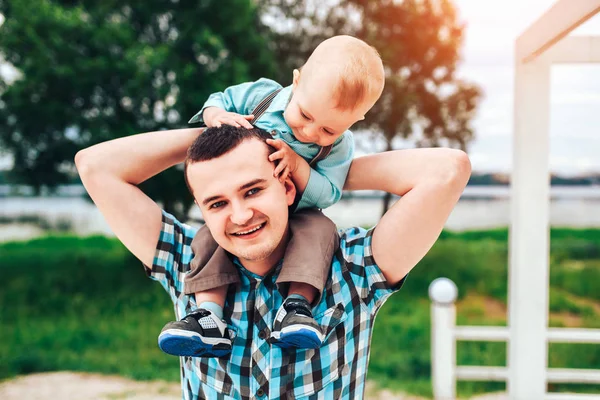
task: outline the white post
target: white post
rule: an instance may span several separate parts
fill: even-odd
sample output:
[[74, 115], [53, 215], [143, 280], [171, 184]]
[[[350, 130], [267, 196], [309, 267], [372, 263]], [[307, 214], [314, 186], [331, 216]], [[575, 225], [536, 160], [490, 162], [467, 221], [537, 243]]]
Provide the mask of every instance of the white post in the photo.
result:
[[456, 320], [456, 311], [454, 303], [456, 299], [458, 292], [456, 285], [449, 279], [445, 278], [437, 278], [429, 285], [429, 296], [432, 301], [431, 310], [432, 317], [431, 320], [431, 359], [433, 392], [435, 400], [451, 400], [456, 398], [456, 355], [454, 331]]
[[509, 377], [508, 385], [509, 398], [513, 400], [543, 399], [546, 391], [548, 296], [549, 273], [548, 268], [549, 240], [549, 171], [548, 162], [549, 144], [550, 64], [542, 58], [523, 64], [517, 59], [516, 66], [514, 116], [513, 155], [510, 238], [509, 243], [509, 320], [510, 337], [508, 355]]

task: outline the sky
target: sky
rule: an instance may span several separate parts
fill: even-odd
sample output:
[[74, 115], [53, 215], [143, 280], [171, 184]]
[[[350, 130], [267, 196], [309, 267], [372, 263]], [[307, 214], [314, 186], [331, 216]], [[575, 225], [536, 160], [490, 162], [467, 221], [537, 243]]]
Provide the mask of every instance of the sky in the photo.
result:
[[[472, 0], [455, 0], [461, 19], [467, 24], [463, 52], [463, 60], [458, 71], [460, 78], [475, 82], [481, 86], [485, 94], [473, 123], [477, 137], [468, 148], [474, 171], [483, 172], [500, 171], [509, 173], [511, 165], [513, 118], [514, 66], [514, 44], [517, 37], [554, 4], [555, 0], [512, 0], [494, 1]], [[576, 175], [592, 172], [600, 172], [600, 76], [600, 64], [553, 65], [551, 75], [550, 163], [551, 172], [566, 175]], [[600, 13], [575, 30], [570, 35], [600, 35]]]
[[[474, 122], [475, 138], [468, 148], [474, 172], [509, 172], [511, 167], [513, 116], [514, 47], [515, 39], [554, 4], [556, 0], [454, 0], [459, 12], [459, 17], [466, 25], [465, 39], [462, 51], [463, 59], [458, 68], [458, 76], [466, 80], [477, 83], [485, 92]], [[577, 175], [593, 172], [600, 172], [600, 76], [600, 64], [561, 65], [552, 67], [551, 78], [550, 165], [552, 172], [564, 175]], [[600, 35], [600, 13], [574, 31], [571, 35]], [[7, 168], [10, 160], [0, 158], [0, 169]], [[5, 73], [8, 69], [0, 64], [0, 73]], [[0, 14], [0, 26], [3, 18]]]

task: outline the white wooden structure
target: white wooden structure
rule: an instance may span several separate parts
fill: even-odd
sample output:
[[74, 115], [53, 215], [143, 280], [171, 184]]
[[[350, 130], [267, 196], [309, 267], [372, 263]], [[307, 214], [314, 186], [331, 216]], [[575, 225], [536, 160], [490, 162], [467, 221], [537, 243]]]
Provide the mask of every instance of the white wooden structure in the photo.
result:
[[565, 37], [574, 29], [600, 11], [600, 0], [559, 0], [516, 40], [513, 152], [513, 165], [511, 181], [511, 220], [509, 239], [509, 313], [508, 390], [510, 399], [523, 400], [540, 399], [544, 397], [549, 376], [547, 369], [549, 281], [549, 161], [550, 73], [551, 66], [555, 63], [600, 63], [600, 39], [591, 37]]
[[[510, 389], [512, 376], [511, 371], [512, 367], [456, 366], [456, 341], [492, 341], [512, 343], [511, 334], [509, 327], [493, 326], [456, 326], [456, 309], [454, 304], [458, 292], [454, 283], [446, 278], [438, 278], [430, 284], [429, 293], [432, 301], [431, 310], [432, 319], [431, 338], [432, 366], [432, 381], [435, 400], [450, 400], [456, 398], [456, 380], [483, 381], [505, 381]], [[561, 393], [546, 393], [546, 383], [600, 383], [600, 370], [549, 368], [544, 364], [544, 384], [543, 393], [535, 397], [524, 397], [517, 393], [509, 393], [508, 399], [585, 400], [599, 400], [600, 395]], [[544, 337], [538, 338], [546, 347], [548, 343], [587, 343], [600, 344], [600, 329], [550, 328], [545, 330]]]
[[[434, 328], [438, 336], [443, 329], [451, 338], [441, 339], [437, 336], [432, 338], [432, 371], [436, 398], [454, 398], [454, 383], [456, 379], [507, 380], [508, 398], [512, 400], [553, 399], [567, 398], [557, 394], [546, 394], [547, 382], [600, 382], [600, 371], [547, 369], [548, 342], [600, 343], [600, 331], [577, 329], [548, 329], [549, 281], [549, 133], [550, 101], [550, 68], [554, 63], [600, 63], [600, 37], [567, 36], [570, 32], [600, 11], [600, 0], [559, 0], [516, 40], [513, 153], [513, 165], [511, 181], [511, 220], [509, 234], [509, 327], [455, 327], [453, 304], [442, 306], [434, 302], [433, 308]], [[462, 367], [451, 366], [447, 359], [455, 361], [455, 340], [485, 340], [508, 341], [507, 368]], [[600, 398], [600, 396], [569, 395], [569, 399]]]

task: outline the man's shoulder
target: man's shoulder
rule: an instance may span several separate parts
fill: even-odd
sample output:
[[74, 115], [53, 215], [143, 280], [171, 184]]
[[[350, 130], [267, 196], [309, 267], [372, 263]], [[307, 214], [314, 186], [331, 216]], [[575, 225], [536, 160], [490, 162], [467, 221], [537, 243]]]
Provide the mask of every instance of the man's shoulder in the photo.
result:
[[327, 284], [332, 288], [328, 292], [336, 292], [333, 288], [341, 288], [336, 290], [344, 295], [346, 300], [350, 299], [355, 294], [371, 313], [376, 312], [386, 299], [393, 293], [400, 289], [404, 280], [393, 286], [389, 285], [385, 276], [373, 256], [372, 241], [375, 227], [368, 229], [360, 227], [353, 227], [340, 231], [340, 247], [335, 256], [332, 264], [331, 277]]
[[162, 224], [160, 233], [157, 241], [155, 253], [152, 266], [147, 266], [147, 273], [149, 277], [161, 283], [164, 288], [171, 294], [173, 302], [177, 300], [183, 289], [183, 284], [185, 275], [189, 270], [189, 264], [193, 258], [192, 247], [192, 242], [198, 230], [197, 228], [181, 222], [177, 218], [166, 211], [162, 210]]
[[372, 243], [372, 236], [374, 228], [368, 229], [361, 227], [349, 227], [351, 228], [341, 229], [338, 231], [339, 239], [339, 250], [336, 257], [331, 261], [334, 266], [338, 261], [342, 270], [349, 264], [365, 266], [374, 262], [371, 257], [372, 253], [371, 247]]
[[340, 237], [340, 247], [345, 248], [364, 247], [371, 244], [371, 240], [373, 232], [376, 227], [369, 228], [369, 229], [357, 226], [344, 229], [340, 229], [338, 233]]
[[171, 226], [176, 227], [186, 233], [191, 233], [193, 236], [198, 230], [198, 228], [183, 222], [178, 219], [172, 214], [165, 210], [161, 210], [162, 216], [163, 227], [167, 226]]
[[162, 210], [162, 222], [161, 231], [157, 245], [157, 250], [163, 249], [165, 244], [171, 244], [170, 249], [173, 251], [181, 250], [181, 247], [190, 246], [192, 241], [198, 230], [198, 228], [182, 222], [177, 219], [176, 217], [164, 210]]

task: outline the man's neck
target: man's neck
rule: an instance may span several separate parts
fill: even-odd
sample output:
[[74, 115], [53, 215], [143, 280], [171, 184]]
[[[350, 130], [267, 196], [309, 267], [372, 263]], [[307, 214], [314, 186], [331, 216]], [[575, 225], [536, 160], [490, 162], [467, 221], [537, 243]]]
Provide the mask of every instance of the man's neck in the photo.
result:
[[270, 272], [277, 266], [281, 258], [280, 258], [274, 262], [258, 261], [239, 260], [242, 266], [247, 270], [252, 273], [262, 277], [266, 276]]

